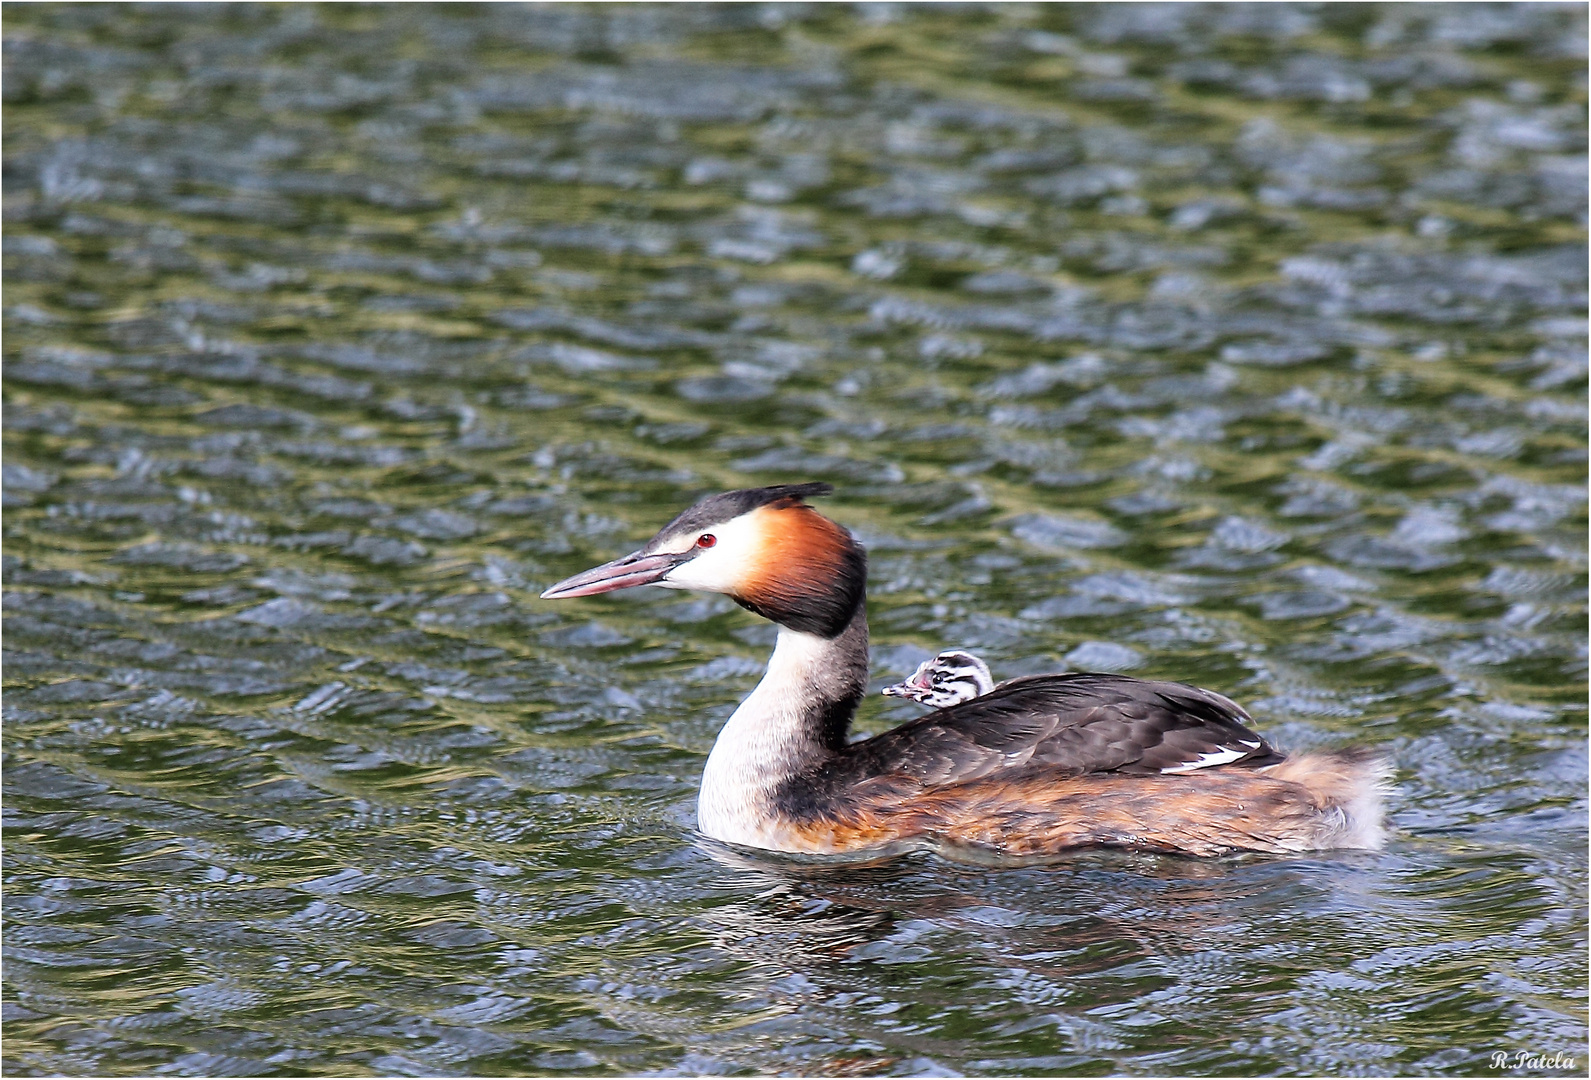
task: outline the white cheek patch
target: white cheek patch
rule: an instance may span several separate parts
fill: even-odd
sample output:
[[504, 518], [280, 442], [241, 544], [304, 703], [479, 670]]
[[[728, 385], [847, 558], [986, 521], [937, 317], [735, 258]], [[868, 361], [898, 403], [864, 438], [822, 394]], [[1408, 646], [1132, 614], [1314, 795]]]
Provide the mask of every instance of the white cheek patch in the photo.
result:
[[710, 534], [716, 539], [712, 547], [696, 549], [696, 554], [655, 584], [668, 588], [720, 592], [735, 592], [748, 573], [756, 568], [763, 544], [761, 527], [753, 518], [753, 512], [684, 538], [677, 552], [683, 552], [695, 547], [699, 535]]

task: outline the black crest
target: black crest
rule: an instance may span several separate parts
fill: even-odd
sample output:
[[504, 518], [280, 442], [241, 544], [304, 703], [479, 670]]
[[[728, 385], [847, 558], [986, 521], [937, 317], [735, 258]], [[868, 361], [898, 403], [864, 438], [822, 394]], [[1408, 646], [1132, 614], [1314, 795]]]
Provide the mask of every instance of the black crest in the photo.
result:
[[729, 491], [702, 499], [678, 515], [658, 532], [648, 548], [667, 538], [683, 532], [693, 532], [724, 523], [759, 507], [779, 503], [799, 503], [808, 498], [831, 495], [834, 490], [833, 485], [822, 481]]

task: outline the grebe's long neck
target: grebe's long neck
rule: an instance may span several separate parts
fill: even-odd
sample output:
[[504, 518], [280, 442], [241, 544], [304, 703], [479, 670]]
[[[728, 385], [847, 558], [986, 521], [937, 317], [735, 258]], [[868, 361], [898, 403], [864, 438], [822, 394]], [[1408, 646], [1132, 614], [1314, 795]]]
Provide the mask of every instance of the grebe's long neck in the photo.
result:
[[712, 749], [703, 774], [698, 805], [698, 827], [703, 834], [723, 841], [757, 847], [772, 847], [763, 834], [775, 823], [771, 795], [784, 781], [832, 757], [844, 747], [850, 722], [866, 688], [868, 669], [868, 633], [864, 603], [859, 603], [847, 627], [833, 639], [782, 627], [764, 677], [725, 724]]

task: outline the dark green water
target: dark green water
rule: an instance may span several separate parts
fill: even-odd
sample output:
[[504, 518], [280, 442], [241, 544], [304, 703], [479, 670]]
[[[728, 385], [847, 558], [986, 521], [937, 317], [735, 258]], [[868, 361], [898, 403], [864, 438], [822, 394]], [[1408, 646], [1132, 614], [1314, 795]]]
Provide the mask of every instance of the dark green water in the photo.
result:
[[[6, 1074], [1488, 1074], [1493, 1052], [1586, 1055], [1585, 16], [1581, 6], [315, 8], [6, 6], [4, 90], [5, 1042]], [[951, 643], [982, 651], [1000, 676], [1072, 666], [1191, 681], [1230, 693], [1285, 748], [1375, 743], [1398, 763], [1386, 852], [1205, 862], [1096, 852], [1053, 867], [993, 871], [917, 857], [870, 869], [729, 863], [693, 838], [695, 783], [718, 726], [758, 677], [772, 632], [726, 601], [649, 590], [554, 605], [534, 598], [548, 583], [629, 549], [701, 492], [808, 478], [839, 485], [827, 509], [869, 544], [877, 686]], [[871, 732], [915, 713], [875, 696], [859, 720]]]

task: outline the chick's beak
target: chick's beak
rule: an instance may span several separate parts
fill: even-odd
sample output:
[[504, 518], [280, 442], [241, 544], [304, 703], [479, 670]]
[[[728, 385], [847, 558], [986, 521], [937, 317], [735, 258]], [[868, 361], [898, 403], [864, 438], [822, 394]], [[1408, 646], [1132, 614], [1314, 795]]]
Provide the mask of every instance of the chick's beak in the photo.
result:
[[552, 586], [541, 594], [541, 598], [553, 599], [589, 596], [658, 582], [683, 561], [678, 554], [663, 553], [650, 555], [637, 551], [621, 558], [572, 576]]

